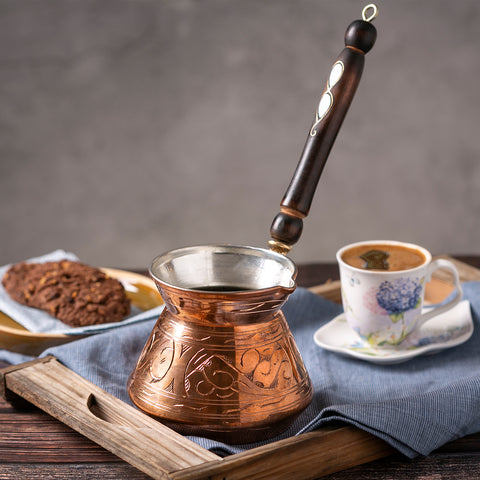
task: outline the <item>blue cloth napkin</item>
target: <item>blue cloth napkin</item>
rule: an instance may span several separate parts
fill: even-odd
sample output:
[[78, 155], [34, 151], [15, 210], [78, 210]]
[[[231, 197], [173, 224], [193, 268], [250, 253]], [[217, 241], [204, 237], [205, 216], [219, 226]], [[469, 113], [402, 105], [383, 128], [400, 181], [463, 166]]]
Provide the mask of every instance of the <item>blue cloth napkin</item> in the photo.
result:
[[[114, 329], [127, 324], [143, 321], [145, 314], [140, 314], [140, 310], [132, 305], [131, 312], [121, 323], [117, 322], [108, 323], [78, 327], [72, 327], [62, 322], [48, 313], [39, 309], [26, 306], [13, 300], [0, 282], [0, 311], [4, 313], [31, 332], [55, 334], [78, 335], [92, 334], [107, 330]], [[64, 251], [59, 249], [41, 256], [26, 260], [27, 263], [44, 263], [50, 261], [59, 261], [64, 260], [79, 261], [78, 257], [73, 253]], [[11, 265], [0, 266], [0, 278], [1, 280]]]
[[[309, 431], [338, 420], [354, 425], [383, 439], [404, 454], [412, 458], [420, 454], [425, 455], [444, 444], [457, 438], [480, 431], [480, 282], [463, 283], [464, 295], [471, 303], [474, 326], [474, 333], [466, 343], [434, 355], [417, 357], [403, 364], [391, 365], [378, 365], [342, 356], [319, 348], [312, 339], [314, 332], [341, 312], [342, 307], [299, 287], [285, 305], [284, 312], [314, 385], [314, 397], [312, 402], [286, 432], [272, 441]], [[130, 403], [126, 389], [126, 381], [156, 321], [156, 313], [151, 320], [127, 326], [50, 349], [44, 353], [56, 356], [61, 362], [87, 379], [126, 402]], [[231, 446], [203, 438], [189, 437], [202, 446], [218, 454], [235, 453], [261, 444]], [[0, 350], [0, 358], [14, 364], [31, 358]]]

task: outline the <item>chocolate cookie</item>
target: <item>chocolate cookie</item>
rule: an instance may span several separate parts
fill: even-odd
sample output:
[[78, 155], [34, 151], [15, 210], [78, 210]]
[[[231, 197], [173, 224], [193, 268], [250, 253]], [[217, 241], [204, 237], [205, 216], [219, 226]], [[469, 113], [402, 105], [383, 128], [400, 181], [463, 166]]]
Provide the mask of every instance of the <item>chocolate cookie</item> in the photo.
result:
[[99, 269], [76, 262], [66, 260], [57, 262], [35, 263], [21, 263], [11, 266], [2, 279], [2, 284], [12, 299], [25, 305], [41, 309], [49, 313], [66, 324], [74, 327], [106, 323], [117, 322], [125, 318], [130, 312], [130, 302], [121, 283], [117, 280], [109, 277]]

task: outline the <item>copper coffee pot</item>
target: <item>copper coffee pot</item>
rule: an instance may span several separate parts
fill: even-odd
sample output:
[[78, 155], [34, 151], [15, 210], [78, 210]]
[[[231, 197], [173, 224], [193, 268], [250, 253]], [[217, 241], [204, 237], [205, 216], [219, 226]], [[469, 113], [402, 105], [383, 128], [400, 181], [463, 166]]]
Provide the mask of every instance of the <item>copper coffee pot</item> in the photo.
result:
[[182, 433], [205, 436], [233, 443], [246, 443], [274, 436], [286, 428], [313, 398], [311, 382], [281, 308], [295, 288], [296, 266], [286, 255], [299, 238], [320, 176], [332, 146], [358, 85], [363, 68], [365, 55], [372, 47], [376, 38], [376, 28], [370, 23], [377, 13], [377, 7], [372, 4], [364, 8], [361, 19], [351, 23], [346, 32], [344, 49], [334, 63], [294, 176], [281, 203], [281, 212], [274, 218], [271, 228], [270, 250], [252, 247], [225, 245], [210, 245], [180, 248], [156, 257], [151, 264], [150, 272], [166, 305], [150, 336], [128, 381], [128, 391], [133, 402], [141, 409]]

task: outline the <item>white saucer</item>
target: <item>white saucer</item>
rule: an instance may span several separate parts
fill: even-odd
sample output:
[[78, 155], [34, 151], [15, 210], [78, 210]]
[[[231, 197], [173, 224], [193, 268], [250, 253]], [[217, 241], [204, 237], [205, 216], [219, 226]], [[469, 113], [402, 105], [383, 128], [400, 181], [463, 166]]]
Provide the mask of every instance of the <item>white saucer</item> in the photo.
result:
[[473, 332], [473, 322], [471, 317], [470, 304], [467, 300], [463, 300], [452, 309], [431, 319], [405, 339], [399, 346], [386, 348], [372, 346], [362, 340], [360, 336], [349, 326], [343, 313], [339, 315], [315, 332], [314, 337], [315, 343], [324, 349], [332, 351], [348, 356], [379, 364], [391, 364], [404, 362], [420, 355], [436, 353], [442, 350], [462, 344], [469, 339]]

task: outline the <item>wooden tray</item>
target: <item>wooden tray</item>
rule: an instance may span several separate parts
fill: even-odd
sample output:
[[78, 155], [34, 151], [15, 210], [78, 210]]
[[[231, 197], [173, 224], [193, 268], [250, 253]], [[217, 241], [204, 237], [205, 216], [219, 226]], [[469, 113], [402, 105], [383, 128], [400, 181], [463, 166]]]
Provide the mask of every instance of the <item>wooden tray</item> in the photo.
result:
[[[19, 399], [25, 399], [123, 459], [155, 479], [186, 480], [268, 479], [291, 480], [314, 479], [386, 456], [394, 452], [393, 448], [378, 438], [352, 426], [329, 427], [275, 442], [224, 458], [219, 457], [109, 394], [70, 370], [53, 357], [49, 356], [30, 362], [0, 370], [0, 387], [5, 398], [13, 403]], [[433, 303], [443, 298], [451, 289], [449, 278], [438, 274], [428, 287], [429, 298]], [[339, 282], [332, 283], [312, 288], [315, 292], [335, 301], [339, 300]], [[456, 261], [462, 281], [480, 280], [480, 270]]]

